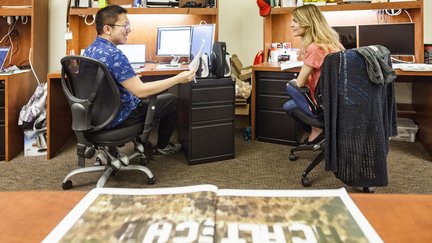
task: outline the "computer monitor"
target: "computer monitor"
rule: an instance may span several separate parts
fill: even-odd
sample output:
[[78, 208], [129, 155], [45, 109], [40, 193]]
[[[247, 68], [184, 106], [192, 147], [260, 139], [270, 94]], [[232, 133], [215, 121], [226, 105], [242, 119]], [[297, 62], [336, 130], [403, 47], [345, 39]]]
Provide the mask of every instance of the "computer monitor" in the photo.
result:
[[391, 24], [360, 25], [359, 26], [359, 46], [378, 45], [384, 46], [390, 50], [391, 55], [404, 55], [411, 56], [415, 55], [415, 50], [414, 23], [393, 23]]
[[174, 61], [178, 61], [179, 57], [189, 57], [190, 53], [191, 35], [191, 26], [170, 26], [166, 27], [157, 27], [157, 37], [156, 56], [172, 56]]
[[145, 64], [145, 58], [146, 52], [145, 44], [124, 44], [120, 45], [117, 45], [117, 49], [118, 47], [125, 55], [128, 59], [131, 64], [134, 68], [140, 67], [140, 66]]
[[6, 64], [6, 59], [9, 51], [10, 49], [10, 47], [0, 47], [0, 71], [2, 71], [4, 67], [5, 62]]
[[200, 25], [193, 25], [192, 28], [192, 34], [190, 58], [193, 59], [198, 52], [201, 46], [203, 39], [205, 42], [203, 48], [203, 54], [207, 54], [209, 57], [211, 53], [214, 40], [215, 26], [215, 24], [202, 24]]
[[357, 27], [355, 26], [333, 26], [335, 27], [331, 27], [339, 34], [341, 44], [343, 45], [345, 49], [357, 48]]

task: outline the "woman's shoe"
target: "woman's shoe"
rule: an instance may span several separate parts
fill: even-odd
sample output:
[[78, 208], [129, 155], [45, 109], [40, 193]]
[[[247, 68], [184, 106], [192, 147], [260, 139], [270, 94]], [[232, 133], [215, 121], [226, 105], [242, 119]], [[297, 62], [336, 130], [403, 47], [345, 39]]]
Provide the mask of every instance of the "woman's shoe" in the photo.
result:
[[306, 140], [306, 144], [309, 145], [316, 144], [323, 140], [324, 138], [324, 132], [321, 132], [316, 138], [311, 141]]

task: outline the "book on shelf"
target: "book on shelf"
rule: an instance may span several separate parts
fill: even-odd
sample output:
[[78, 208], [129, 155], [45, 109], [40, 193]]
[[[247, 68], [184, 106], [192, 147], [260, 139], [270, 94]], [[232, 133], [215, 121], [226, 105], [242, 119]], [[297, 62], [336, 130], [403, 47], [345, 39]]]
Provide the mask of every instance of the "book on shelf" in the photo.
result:
[[220, 189], [210, 184], [184, 187], [144, 189], [99, 188], [91, 190], [61, 222], [50, 233], [42, 242], [193, 242], [327, 242], [383, 242], [353, 202], [344, 188], [327, 190], [256, 190]]

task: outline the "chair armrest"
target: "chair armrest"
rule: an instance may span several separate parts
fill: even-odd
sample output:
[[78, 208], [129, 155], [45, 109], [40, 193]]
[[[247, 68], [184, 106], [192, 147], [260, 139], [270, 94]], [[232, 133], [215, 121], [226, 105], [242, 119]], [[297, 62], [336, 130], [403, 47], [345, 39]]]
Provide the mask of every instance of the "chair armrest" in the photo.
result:
[[310, 91], [308, 87], [298, 87], [295, 79], [293, 79], [288, 82], [290, 86], [291, 86], [302, 93], [304, 93], [310, 95]]
[[320, 115], [322, 112], [322, 108], [318, 105], [317, 105], [313, 102], [311, 97], [310, 90], [308, 87], [298, 87], [295, 79], [292, 79], [287, 83], [295, 89], [304, 94], [308, 103], [312, 110], [312, 113], [316, 115]]

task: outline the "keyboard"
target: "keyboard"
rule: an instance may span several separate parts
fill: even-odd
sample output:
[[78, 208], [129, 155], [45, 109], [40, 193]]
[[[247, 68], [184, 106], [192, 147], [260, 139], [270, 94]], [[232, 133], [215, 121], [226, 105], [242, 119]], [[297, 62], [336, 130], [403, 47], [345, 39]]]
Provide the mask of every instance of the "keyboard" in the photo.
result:
[[393, 64], [392, 65], [393, 69], [400, 69], [403, 71], [423, 72], [432, 72], [432, 64], [413, 63], [395, 63]]
[[159, 64], [156, 66], [156, 70], [163, 70], [176, 69], [180, 68], [180, 64]]

